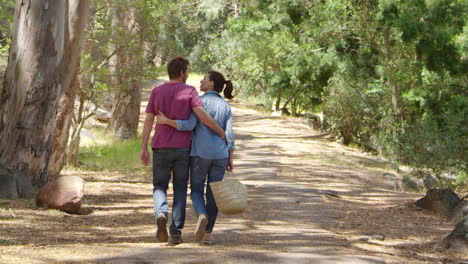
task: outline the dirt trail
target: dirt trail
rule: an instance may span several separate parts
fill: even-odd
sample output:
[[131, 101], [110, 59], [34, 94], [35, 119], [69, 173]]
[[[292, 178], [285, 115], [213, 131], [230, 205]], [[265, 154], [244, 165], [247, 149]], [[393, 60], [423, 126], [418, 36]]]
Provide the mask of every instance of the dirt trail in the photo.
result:
[[[151, 170], [144, 173], [108, 173], [88, 171], [65, 171], [65, 174], [82, 175], [86, 181], [86, 206], [94, 210], [93, 214], [78, 216], [51, 210], [37, 209], [26, 201], [1, 201], [3, 209], [0, 218], [0, 263], [242, 263], [456, 263], [465, 257], [458, 254], [442, 253], [438, 251], [437, 242], [451, 230], [451, 226], [433, 216], [406, 205], [422, 195], [397, 191], [394, 187], [399, 178], [391, 163], [337, 143], [325, 134], [309, 129], [304, 121], [295, 118], [273, 117], [255, 110], [236, 100], [232, 104], [236, 139], [235, 176], [249, 187], [249, 208], [244, 214], [236, 216], [220, 215], [214, 233], [217, 243], [213, 245], [201, 245], [193, 242], [192, 236], [196, 222], [189, 198], [186, 223], [183, 233], [184, 243], [174, 247], [155, 240], [155, 224], [152, 214], [152, 197]], [[146, 89], [143, 98], [148, 98]]]

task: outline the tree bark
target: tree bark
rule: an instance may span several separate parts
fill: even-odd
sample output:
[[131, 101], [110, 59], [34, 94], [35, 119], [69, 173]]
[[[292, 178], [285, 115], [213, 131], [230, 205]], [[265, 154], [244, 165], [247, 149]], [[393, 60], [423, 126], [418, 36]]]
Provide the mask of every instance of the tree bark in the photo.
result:
[[[138, 24], [136, 18], [136, 10], [131, 6], [119, 5], [114, 7], [112, 24], [114, 29], [114, 50], [117, 51], [115, 55], [110, 61], [110, 71], [114, 77], [115, 92], [112, 110], [112, 115], [109, 126], [113, 134], [120, 139], [126, 139], [137, 136], [138, 123], [139, 119], [141, 98], [140, 92], [141, 88], [139, 83], [134, 73], [136, 69], [141, 68], [144, 60], [143, 54], [137, 44]], [[123, 50], [118, 47], [125, 44], [128, 50]], [[118, 29], [121, 29], [128, 34], [123, 35]], [[130, 40], [127, 36], [133, 36]]]
[[[56, 121], [58, 104], [63, 91], [69, 88], [75, 76], [78, 67], [79, 55], [76, 48], [82, 33], [75, 31], [77, 25], [83, 23], [75, 14], [78, 10], [86, 9], [87, 1], [71, 0], [46, 0], [42, 1], [25, 0], [16, 2], [14, 27], [12, 42], [10, 50], [9, 61], [5, 75], [4, 85], [0, 89], [0, 157], [0, 164], [12, 171], [7, 177], [13, 178], [17, 186], [11, 185], [18, 197], [28, 197], [33, 195], [32, 185], [41, 186], [48, 181], [48, 167]], [[2, 189], [0, 196], [4, 195]]]
[[281, 108], [280, 107], [282, 96], [282, 89], [280, 88], [277, 93], [277, 96], [275, 102], [275, 109], [273, 110], [277, 111]]
[[67, 155], [68, 163], [69, 165], [75, 167], [79, 167], [79, 161], [78, 157], [79, 153], [79, 147], [81, 132], [81, 128], [77, 127], [73, 132], [71, 136], [70, 143], [68, 147], [68, 157]]
[[68, 141], [72, 115], [74, 110], [74, 104], [77, 92], [76, 87], [78, 84], [78, 74], [76, 74], [75, 78], [70, 86], [64, 93], [61, 98], [57, 115], [56, 120], [56, 126], [54, 130], [54, 135], [52, 149], [49, 162], [48, 173], [48, 182], [58, 177], [66, 161], [66, 154], [67, 156], [66, 148]]
[[[65, 66], [64, 51], [66, 16], [65, 10], [68, 2], [59, 0], [41, 1], [16, 1], [14, 29], [8, 64], [3, 88], [0, 92], [0, 146], [0, 163], [24, 173], [21, 177], [36, 185], [42, 185], [46, 183], [47, 167], [52, 141], [52, 132], [55, 126], [55, 119], [58, 101], [62, 90]], [[31, 186], [17, 186], [20, 196], [22, 196], [22, 190], [28, 190]]]
[[[390, 38], [390, 32], [388, 27], [383, 27], [383, 38], [385, 49], [385, 62], [387, 74], [388, 81], [391, 88], [391, 99], [394, 112], [393, 117], [393, 121], [397, 124], [403, 124], [402, 107], [401, 93], [396, 81], [395, 78], [396, 67], [394, 59], [394, 53]], [[399, 142], [398, 136], [399, 132], [397, 129], [397, 126], [394, 125], [392, 129], [392, 136], [394, 142]], [[400, 148], [397, 143], [394, 150], [398, 158], [400, 158]]]
[[[75, 167], [79, 167], [79, 147], [81, 136], [81, 132], [83, 128], [86, 121], [92, 116], [93, 116], [97, 109], [97, 104], [93, 110], [89, 110], [87, 104], [93, 96], [94, 91], [91, 90], [89, 95], [86, 95], [80, 87], [80, 81], [75, 84], [78, 86], [77, 90], [80, 91], [80, 102], [78, 112], [75, 113], [72, 119], [72, 132], [70, 142], [68, 148], [67, 155], [68, 165]], [[93, 77], [90, 84], [94, 90], [95, 80]]]
[[81, 51], [83, 43], [85, 27], [89, 16], [89, 0], [69, 0], [68, 19], [68, 35], [66, 43], [66, 60], [69, 68], [64, 78], [64, 91], [60, 99], [59, 107], [56, 119], [56, 125], [54, 131], [54, 137], [48, 171], [50, 181], [59, 176], [66, 159], [66, 147], [68, 142], [71, 119], [73, 113], [78, 84], [78, 77]]
[[137, 135], [137, 131], [139, 119], [141, 98], [140, 87], [139, 83], [133, 82], [129, 88], [130, 89], [123, 89], [118, 92], [114, 100], [110, 125], [115, 136], [121, 139], [128, 139]]

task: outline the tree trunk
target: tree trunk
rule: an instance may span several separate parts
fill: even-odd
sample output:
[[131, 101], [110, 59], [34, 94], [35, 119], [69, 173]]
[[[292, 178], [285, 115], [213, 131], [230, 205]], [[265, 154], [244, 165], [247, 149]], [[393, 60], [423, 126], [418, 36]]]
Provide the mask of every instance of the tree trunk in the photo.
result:
[[[141, 68], [144, 60], [143, 54], [135, 39], [138, 32], [138, 24], [136, 20], [136, 10], [131, 6], [121, 5], [114, 7], [112, 24], [114, 29], [114, 45], [113, 49], [117, 51], [114, 57], [110, 61], [110, 71], [114, 77], [115, 93], [112, 111], [112, 115], [109, 127], [114, 135], [121, 139], [126, 139], [137, 136], [138, 123], [139, 119], [141, 98], [141, 88], [136, 78], [135, 69]], [[119, 46], [124, 45], [128, 48], [124, 51]], [[119, 29], [122, 29], [126, 34], [122, 35]], [[133, 35], [132, 39], [128, 38]]]
[[140, 87], [139, 83], [133, 82], [129, 88], [130, 89], [120, 89], [116, 96], [113, 104], [112, 115], [110, 126], [115, 136], [121, 139], [127, 139], [132, 137], [136, 137], [139, 119], [141, 98]]
[[[41, 1], [25, 0], [16, 2], [14, 28], [8, 66], [6, 72], [4, 84], [0, 93], [0, 156], [0, 162], [9, 167], [24, 172], [23, 178], [30, 179], [31, 183], [38, 185], [46, 184], [47, 169], [58, 102], [61, 94], [65, 67], [64, 52], [66, 13], [67, 2], [59, 0]], [[29, 190], [31, 186], [17, 186], [20, 196], [24, 196], [23, 190]]]
[[61, 97], [58, 111], [56, 119], [56, 126], [54, 132], [54, 138], [52, 148], [51, 156], [50, 156], [48, 172], [49, 174], [49, 181], [53, 180], [53, 179], [58, 177], [62, 168], [66, 161], [66, 147], [68, 142], [70, 126], [71, 126], [71, 121], [74, 109], [74, 104], [76, 96], [78, 83], [78, 74], [76, 74], [75, 78], [70, 86]]
[[48, 171], [49, 177], [49, 181], [59, 176], [66, 159], [66, 148], [68, 140], [72, 114], [74, 109], [74, 103], [76, 96], [78, 84], [78, 76], [80, 61], [81, 50], [83, 43], [85, 26], [88, 20], [89, 12], [89, 0], [69, 0], [68, 19], [68, 31], [66, 45], [66, 58], [69, 69], [65, 75], [64, 82], [64, 91], [61, 97], [58, 111], [56, 119], [56, 126], [54, 132], [54, 137]]
[[80, 82], [77, 82], [77, 90], [80, 91], [80, 103], [79, 107], [78, 112], [74, 112], [72, 120], [72, 132], [70, 144], [69, 144], [67, 153], [68, 157], [68, 165], [75, 167], [79, 167], [79, 147], [81, 135], [82, 130], [86, 121], [92, 116], [93, 116], [97, 109], [97, 105], [93, 110], [89, 110], [86, 105], [89, 101], [92, 96], [95, 83], [95, 79], [93, 77], [90, 84], [92, 87], [91, 94], [86, 95], [80, 87]]
[[274, 110], [276, 111], [280, 110], [280, 105], [282, 97], [282, 91], [281, 87], [278, 91], [275, 103], [275, 108]]
[[79, 167], [79, 158], [78, 160], [79, 152], [79, 147], [81, 130], [79, 127], [73, 131], [68, 148], [68, 157], [67, 155], [68, 163], [69, 165], [75, 167]]
[[[386, 67], [388, 81], [392, 91], [391, 90], [392, 97], [391, 99], [394, 112], [393, 117], [393, 121], [397, 124], [403, 124], [402, 108], [402, 104], [401, 93], [399, 88], [395, 79], [395, 75], [396, 69], [394, 58], [394, 53], [390, 39], [390, 33], [388, 27], [383, 27], [383, 38], [385, 47], [385, 51]], [[397, 126], [393, 124], [392, 133], [394, 143], [399, 142], [399, 131], [397, 131]], [[400, 148], [398, 144], [395, 144], [395, 152], [398, 158], [400, 158]]]
[[291, 96], [287, 99], [282, 108], [282, 109], [286, 109], [288, 105], [291, 101], [300, 91], [300, 90], [298, 87]]

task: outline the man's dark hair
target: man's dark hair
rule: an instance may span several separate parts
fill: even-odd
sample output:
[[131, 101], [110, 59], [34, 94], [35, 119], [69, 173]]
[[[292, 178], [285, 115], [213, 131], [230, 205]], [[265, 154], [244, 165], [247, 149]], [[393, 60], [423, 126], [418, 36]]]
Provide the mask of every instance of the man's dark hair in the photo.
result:
[[168, 76], [169, 74], [169, 79], [175, 79], [179, 77], [180, 77], [181, 72], [183, 72], [187, 71], [189, 65], [189, 61], [186, 59], [182, 57], [176, 57], [169, 62], [167, 66]]

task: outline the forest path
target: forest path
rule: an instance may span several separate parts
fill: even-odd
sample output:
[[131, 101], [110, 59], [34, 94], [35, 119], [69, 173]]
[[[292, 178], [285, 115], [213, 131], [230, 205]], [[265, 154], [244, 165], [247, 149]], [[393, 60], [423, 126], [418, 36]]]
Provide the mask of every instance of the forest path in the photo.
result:
[[[152, 214], [152, 183], [150, 167], [144, 172], [115, 172], [65, 171], [65, 174], [80, 175], [87, 181], [85, 206], [95, 210], [92, 214], [79, 216], [66, 214], [55, 210], [38, 210], [19, 201], [10, 203], [16, 217], [0, 219], [1, 231], [5, 238], [0, 247], [0, 263], [194, 263], [369, 263], [452, 263], [461, 256], [437, 252], [437, 242], [450, 231], [450, 226], [433, 216], [406, 205], [422, 195], [396, 191], [395, 184], [399, 178], [391, 163], [335, 142], [327, 134], [311, 130], [302, 119], [288, 117], [273, 117], [255, 110], [236, 99], [231, 102], [234, 117], [234, 128], [236, 137], [235, 170], [234, 176], [249, 187], [249, 202], [247, 211], [241, 215], [229, 216], [220, 214], [213, 234], [218, 242], [213, 245], [205, 245], [192, 242], [196, 219], [189, 197], [187, 201], [187, 216], [183, 235], [184, 243], [176, 246], [158, 243], [155, 237], [156, 226]], [[147, 100], [150, 89], [144, 89], [143, 98]], [[172, 186], [168, 196], [172, 205]]]

